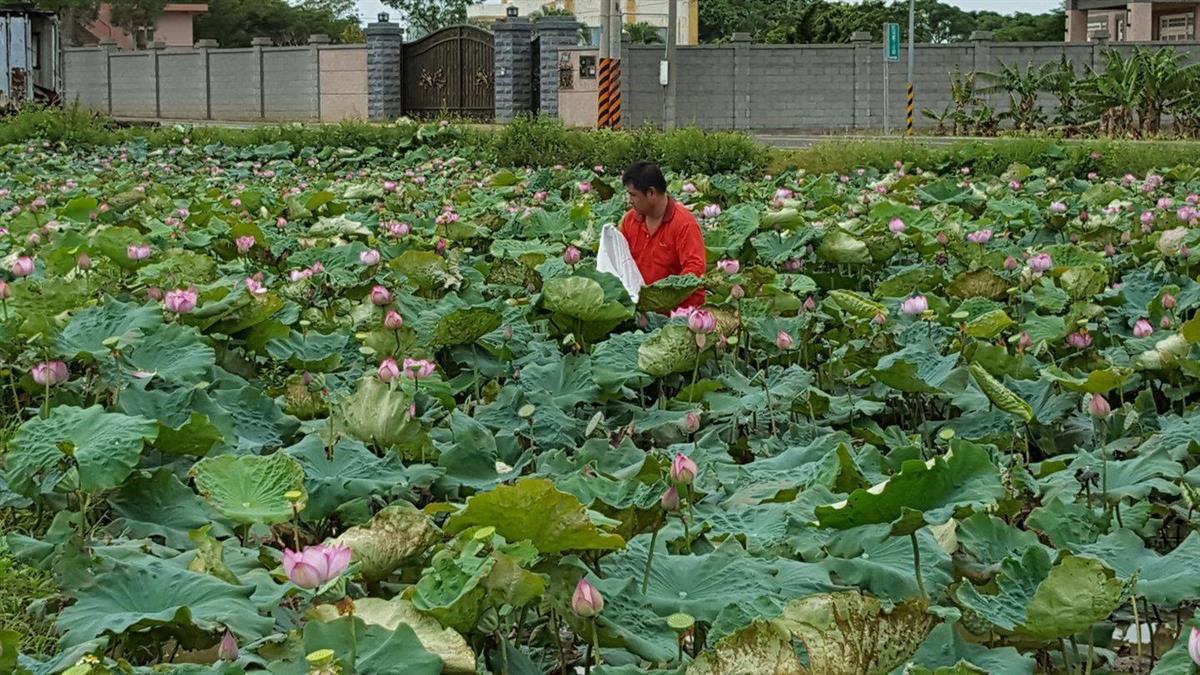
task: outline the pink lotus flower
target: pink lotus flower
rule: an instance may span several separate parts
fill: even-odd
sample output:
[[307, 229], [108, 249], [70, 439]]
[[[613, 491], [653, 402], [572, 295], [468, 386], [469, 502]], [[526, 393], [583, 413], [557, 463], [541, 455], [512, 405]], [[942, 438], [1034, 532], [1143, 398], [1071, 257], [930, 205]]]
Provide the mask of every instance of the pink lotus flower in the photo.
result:
[[579, 249], [572, 245], [568, 245], [563, 254], [563, 260], [565, 264], [573, 266], [579, 262], [581, 255]]
[[990, 229], [983, 229], [969, 233], [965, 238], [971, 243], [982, 245], [988, 243], [992, 238], [994, 232]]
[[717, 268], [727, 275], [733, 275], [738, 273], [740, 269], [740, 262], [735, 259], [724, 259], [718, 261], [716, 264]]
[[256, 242], [255, 238], [252, 236], [244, 236], [238, 237], [235, 242], [237, 250], [239, 254], [245, 254], [253, 248]]
[[1016, 180], [1009, 181], [1009, 186], [1012, 190], [1016, 191], [1017, 190], [1021, 190], [1023, 186], [1021, 182]]
[[386, 192], [395, 192], [397, 188], [397, 184], [395, 181], [389, 180], [383, 183], [383, 190]]
[[604, 604], [603, 598], [597, 589], [584, 579], [580, 579], [573, 594], [571, 604], [572, 610], [579, 618], [593, 618], [602, 611]]
[[881, 326], [885, 324], [887, 320], [886, 315], [881, 312], [875, 315], [872, 319], [873, 323], [878, 326]]
[[293, 270], [289, 273], [289, 277], [290, 281], [295, 282], [310, 278], [313, 274], [313, 270], [306, 268], [305, 269]]
[[693, 410], [687, 413], [681, 425], [681, 429], [686, 433], [694, 433], [699, 430], [701, 423], [700, 414]]
[[379, 264], [381, 260], [381, 255], [379, 251], [375, 249], [367, 249], [359, 253], [359, 259], [360, 263], [366, 266], [374, 266]]
[[388, 357], [382, 361], [377, 371], [378, 378], [385, 383], [390, 382], [400, 376], [399, 366], [394, 358]]
[[1188, 653], [1194, 663], [1200, 665], [1200, 629], [1192, 628], [1189, 638], [1188, 645]]
[[411, 224], [395, 222], [394, 221], [388, 224], [388, 233], [397, 238], [401, 238], [407, 236], [411, 231]]
[[698, 191], [696, 187], [692, 182], [688, 182], [682, 185], [682, 192], [689, 195], [694, 194]]
[[1162, 296], [1161, 301], [1161, 306], [1165, 309], [1171, 309], [1175, 307], [1177, 303], [1176, 297], [1169, 293], [1167, 293]]
[[792, 198], [793, 194], [793, 191], [787, 188], [778, 188], [775, 193], [775, 200], [784, 200]]
[[804, 268], [804, 260], [797, 258], [787, 260], [784, 264], [785, 271], [794, 272], [802, 271]]
[[276, 226], [281, 229], [287, 226], [288, 222], [285, 217], [279, 216], [276, 220]]
[[1018, 339], [1017, 345], [1020, 350], [1024, 350], [1029, 348], [1032, 344], [1032, 340], [1027, 332], [1023, 331], [1020, 335]]
[[794, 342], [791, 336], [785, 331], [780, 330], [777, 334], [775, 343], [778, 349], [783, 350], [789, 350], [794, 346]]
[[341, 575], [348, 567], [351, 557], [351, 551], [347, 546], [323, 544], [306, 548], [301, 552], [295, 552], [286, 548], [283, 553], [283, 565], [285, 573], [290, 581], [301, 588], [312, 589], [319, 587]]
[[679, 318], [688, 319], [694, 312], [696, 308], [692, 307], [678, 307], [669, 313], [669, 319], [675, 319]]
[[592, 187], [591, 183], [587, 181], [580, 181], [577, 185], [578, 191], [582, 194], [587, 194], [591, 191]]
[[1012, 256], [1006, 256], [1004, 263], [1005, 270], [1010, 271], [1015, 270], [1019, 266], [1019, 262]]
[[1099, 176], [1098, 172], [1092, 171], [1087, 173], [1087, 180], [1092, 181], [1098, 180]]
[[178, 314], [184, 314], [189, 313], [195, 309], [198, 301], [198, 290], [194, 287], [187, 289], [178, 289], [169, 291], [165, 294], [164, 301], [164, 307], [169, 311]]
[[447, 242], [445, 238], [439, 238], [435, 245], [435, 253], [439, 255], [443, 255], [447, 247]]
[[238, 644], [234, 635], [227, 629], [219, 645], [217, 655], [219, 660], [234, 662], [238, 660]]
[[386, 314], [383, 322], [385, 327], [391, 330], [399, 330], [403, 325], [403, 317], [395, 310], [389, 310]]
[[1081, 350], [1086, 349], [1092, 345], [1093, 340], [1090, 334], [1085, 330], [1082, 330], [1072, 333], [1068, 337], [1068, 343], [1076, 349]]
[[1110, 405], [1104, 397], [1099, 394], [1093, 394], [1088, 405], [1088, 411], [1090, 415], [1096, 418], [1101, 419], [1107, 418], [1111, 413], [1111, 409]]
[[1145, 319], [1139, 319], [1135, 324], [1133, 332], [1136, 337], [1141, 338], [1147, 337], [1153, 333], [1153, 328], [1149, 321]]
[[711, 220], [715, 219], [721, 215], [722, 211], [720, 206], [716, 204], [707, 204], [702, 211], [702, 218]]
[[815, 301], [812, 296], [808, 296], [802, 306], [805, 311], [813, 311], [816, 309], [816, 305]]
[[739, 300], [743, 298], [745, 294], [744, 288], [739, 284], [733, 284], [730, 289], [730, 298], [732, 299]]
[[261, 272], [251, 277], [247, 277], [244, 282], [248, 291], [252, 296], [259, 297], [266, 295], [267, 290], [261, 280]]
[[905, 222], [899, 218], [893, 218], [889, 223], [889, 231], [893, 234], [898, 236], [904, 232], [906, 228]]
[[149, 258], [151, 254], [151, 247], [147, 244], [131, 244], [127, 246], [127, 255], [130, 260], [139, 261]]
[[680, 497], [676, 487], [670, 486], [663, 494], [659, 500], [664, 511], [671, 512], [677, 511], [680, 506]]
[[697, 466], [694, 461], [681, 453], [676, 453], [671, 464], [670, 475], [672, 481], [677, 484], [682, 485], [690, 485], [694, 480], [698, 472]]
[[39, 385], [45, 387], [49, 387], [64, 383], [69, 379], [69, 372], [66, 365], [63, 361], [57, 361], [42, 362], [37, 364], [30, 370], [30, 374], [33, 380]]
[[928, 309], [928, 302], [926, 296], [920, 295], [916, 295], [901, 302], [901, 312], [906, 315], [911, 316], [918, 316], [924, 314]]
[[11, 271], [15, 277], [25, 277], [34, 273], [35, 265], [33, 258], [26, 256], [18, 256], [11, 266]]
[[417, 380], [425, 379], [433, 375], [436, 370], [436, 364], [427, 360], [406, 358], [403, 363], [403, 373], [406, 378]]
[[375, 285], [371, 290], [369, 294], [370, 301], [377, 306], [383, 306], [392, 302], [392, 293], [385, 287], [381, 285]]
[[716, 328], [717, 322], [715, 317], [709, 310], [699, 309], [692, 312], [688, 318], [688, 326], [694, 333], [702, 335], [712, 333]]
[[1162, 197], [1157, 200], [1156, 206], [1159, 210], [1165, 210], [1171, 208], [1173, 204], [1173, 200], [1168, 197]]
[[1068, 209], [1067, 205], [1063, 202], [1059, 201], [1055, 201], [1050, 204], [1049, 209], [1053, 213], [1058, 214], [1062, 214], [1066, 213]]
[[77, 267], [82, 270], [90, 270], [92, 267], [92, 262], [90, 258], [86, 253], [81, 253], [77, 258]]
[[1041, 273], [1046, 271], [1052, 268], [1053, 264], [1051, 256], [1045, 253], [1040, 253], [1030, 258], [1028, 262], [1029, 266], [1033, 271]]

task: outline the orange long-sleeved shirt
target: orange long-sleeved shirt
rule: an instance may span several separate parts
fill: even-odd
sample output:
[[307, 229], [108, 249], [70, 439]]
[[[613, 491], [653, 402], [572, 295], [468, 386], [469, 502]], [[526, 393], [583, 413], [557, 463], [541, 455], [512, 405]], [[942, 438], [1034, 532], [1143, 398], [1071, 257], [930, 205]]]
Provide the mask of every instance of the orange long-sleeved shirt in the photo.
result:
[[[653, 235], [649, 234], [644, 217], [631, 209], [625, 215], [621, 228], [636, 264], [646, 284], [652, 284], [668, 276], [690, 274], [703, 279], [706, 271], [706, 252], [702, 232], [694, 216], [675, 200], [671, 199], [659, 227]], [[699, 290], [684, 301], [680, 306], [684, 308], [698, 306], [704, 303], [705, 291]]]

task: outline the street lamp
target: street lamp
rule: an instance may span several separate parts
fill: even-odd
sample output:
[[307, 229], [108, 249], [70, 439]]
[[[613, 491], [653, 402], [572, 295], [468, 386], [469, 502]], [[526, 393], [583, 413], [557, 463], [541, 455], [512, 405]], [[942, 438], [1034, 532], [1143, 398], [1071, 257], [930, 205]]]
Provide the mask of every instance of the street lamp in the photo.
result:
[[390, 19], [390, 15], [386, 12], [380, 12], [377, 16], [378, 22], [383, 23], [387, 23]]
[[506, 14], [508, 18], [512, 19], [518, 17], [519, 13], [519, 8], [516, 5], [510, 6], [506, 9]]

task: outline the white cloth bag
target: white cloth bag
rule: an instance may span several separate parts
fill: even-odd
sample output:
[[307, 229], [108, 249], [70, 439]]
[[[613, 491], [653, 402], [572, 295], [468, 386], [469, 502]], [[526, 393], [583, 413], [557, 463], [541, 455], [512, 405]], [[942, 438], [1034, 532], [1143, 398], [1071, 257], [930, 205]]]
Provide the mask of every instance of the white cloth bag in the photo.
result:
[[638, 302], [640, 290], [646, 284], [632, 256], [625, 238], [611, 222], [603, 226], [600, 236], [600, 242], [597, 258], [597, 271], [613, 274], [620, 280], [634, 302]]

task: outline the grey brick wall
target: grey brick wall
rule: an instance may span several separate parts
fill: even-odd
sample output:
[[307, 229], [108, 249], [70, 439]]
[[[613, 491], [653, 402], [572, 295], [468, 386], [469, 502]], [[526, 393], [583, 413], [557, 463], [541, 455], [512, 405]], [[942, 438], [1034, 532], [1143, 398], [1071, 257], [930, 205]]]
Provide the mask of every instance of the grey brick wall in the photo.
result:
[[100, 49], [66, 49], [63, 56], [64, 80], [64, 101], [69, 104], [77, 102], [82, 107], [107, 113], [109, 109], [109, 94], [108, 59], [105, 51]]
[[[884, 111], [886, 99], [893, 130], [904, 126], [907, 49], [903, 45], [900, 62], [890, 65], [889, 85], [885, 91], [884, 47], [864, 42], [845, 45], [754, 45], [738, 40], [729, 45], [679, 47], [677, 106], [679, 122], [717, 129], [844, 131], [856, 129], [882, 129], [887, 121]], [[952, 104], [949, 76], [956, 64], [962, 72], [997, 72], [1003, 64], [1026, 66], [1057, 62], [1065, 56], [1081, 74], [1086, 66], [1103, 69], [1102, 47], [1094, 44], [1043, 43], [1001, 43], [982, 40], [952, 45], [918, 45], [914, 75], [916, 94], [916, 126], [927, 130], [937, 124], [919, 113], [924, 107], [939, 111]], [[657, 83], [662, 47], [628, 46], [623, 57], [623, 117], [625, 125], [660, 124], [663, 118], [664, 88]], [[1190, 62], [1200, 58], [1200, 42], [1158, 44], [1188, 53]], [[998, 111], [1009, 109], [1006, 93], [985, 95], [986, 103]], [[1058, 101], [1050, 94], [1042, 94], [1038, 102], [1051, 116]], [[1122, 45], [1115, 47], [1126, 56], [1134, 46]]]
[[368, 116], [371, 121], [386, 121], [402, 116], [403, 31], [398, 24], [390, 22], [374, 22], [366, 28], [367, 51]]
[[180, 52], [164, 52], [159, 54], [159, 115], [164, 118], [183, 119], [204, 119], [207, 115], [207, 91], [204, 85], [205, 73], [204, 54], [189, 50]]
[[215, 119], [235, 121], [261, 119], [259, 91], [259, 66], [258, 51], [254, 49], [223, 49], [210, 51], [208, 77], [211, 116]]
[[148, 51], [128, 54], [113, 54], [109, 60], [109, 66], [111, 74], [111, 111], [113, 115], [132, 117], [156, 117], [155, 79], [153, 57]]
[[495, 37], [495, 116], [497, 122], [508, 122], [521, 113], [529, 112], [532, 108], [532, 83], [533, 71], [531, 38], [533, 34], [533, 26], [528, 19], [518, 17], [495, 23], [493, 28]]
[[290, 120], [315, 121], [319, 119], [319, 68], [314, 48], [307, 47], [264, 50], [262, 56], [265, 118], [273, 120]]

